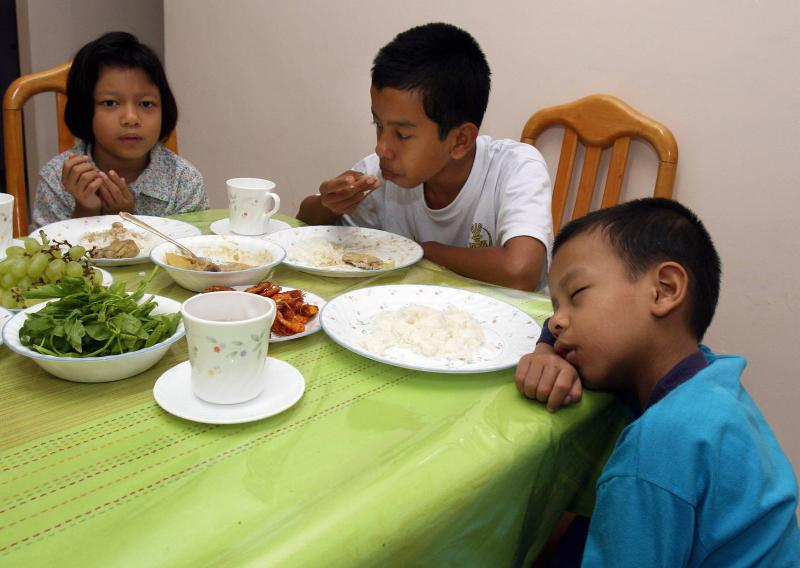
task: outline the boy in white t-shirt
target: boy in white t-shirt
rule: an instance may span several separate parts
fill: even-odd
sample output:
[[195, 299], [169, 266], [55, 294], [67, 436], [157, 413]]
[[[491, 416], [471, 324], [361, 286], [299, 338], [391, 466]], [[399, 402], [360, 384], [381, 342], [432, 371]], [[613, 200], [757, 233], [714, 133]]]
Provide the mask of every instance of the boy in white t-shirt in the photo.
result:
[[450, 24], [433, 23], [406, 30], [380, 50], [373, 63], [371, 88], [372, 112], [377, 135], [376, 152], [360, 161], [353, 169], [321, 184], [319, 194], [305, 198], [297, 217], [308, 224], [343, 224], [382, 229], [414, 239], [422, 245], [426, 258], [465, 276], [518, 289], [535, 290], [545, 285], [547, 261], [553, 236], [551, 213], [551, 187], [546, 165], [540, 153], [532, 146], [511, 140], [496, 140], [477, 134], [489, 99], [490, 71], [484, 55], [476, 41], [466, 32]]

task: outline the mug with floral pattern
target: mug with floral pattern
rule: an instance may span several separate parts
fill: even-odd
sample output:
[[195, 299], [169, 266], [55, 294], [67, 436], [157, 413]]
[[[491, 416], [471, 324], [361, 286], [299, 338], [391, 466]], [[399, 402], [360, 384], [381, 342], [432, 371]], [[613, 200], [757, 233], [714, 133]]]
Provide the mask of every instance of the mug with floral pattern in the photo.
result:
[[274, 193], [275, 183], [268, 180], [256, 178], [233, 178], [226, 181], [228, 198], [230, 230], [234, 233], [242, 235], [262, 235], [268, 232], [269, 220], [278, 210], [280, 206], [280, 198], [277, 193]]
[[276, 312], [276, 304], [271, 299], [248, 293], [235, 291], [224, 291], [201, 294], [191, 297], [182, 304], [181, 310], [189, 351], [192, 390], [197, 397], [208, 402], [220, 404], [234, 404], [244, 402], [258, 396], [265, 388], [267, 379], [265, 369], [271, 328]]

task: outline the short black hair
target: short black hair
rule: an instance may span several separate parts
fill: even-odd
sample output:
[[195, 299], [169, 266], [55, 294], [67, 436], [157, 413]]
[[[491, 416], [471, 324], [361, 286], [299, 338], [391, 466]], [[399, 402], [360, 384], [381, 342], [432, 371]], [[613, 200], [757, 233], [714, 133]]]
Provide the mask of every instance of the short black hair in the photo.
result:
[[565, 225], [556, 237], [553, 248], [553, 256], [564, 245], [576, 236], [595, 230], [600, 230], [627, 268], [631, 277], [635, 278], [659, 262], [670, 261], [679, 263], [689, 274], [690, 327], [700, 342], [711, 322], [719, 299], [721, 271], [721, 262], [712, 240], [704, 225], [692, 211], [675, 201], [659, 198], [646, 198], [631, 201], [613, 207], [592, 212]]
[[67, 79], [67, 100], [65, 108], [65, 122], [74, 135], [88, 143], [94, 143], [94, 135], [92, 127], [95, 106], [94, 91], [102, 67], [141, 68], [160, 91], [162, 121], [159, 139], [164, 141], [175, 127], [178, 117], [177, 104], [170, 88], [162, 65], [156, 53], [149, 47], [139, 42], [135, 36], [129, 33], [116, 31], [107, 33], [82, 47], [73, 60]]
[[372, 70], [372, 85], [378, 90], [388, 87], [400, 90], [420, 92], [426, 115], [439, 126], [440, 137], [443, 141], [450, 131], [464, 122], [470, 122], [480, 127], [488, 102], [490, 87], [490, 70], [484, 54], [477, 42], [469, 33], [453, 25], [444, 23], [430, 23], [412, 28], [399, 34], [388, 44], [381, 48], [374, 60]]

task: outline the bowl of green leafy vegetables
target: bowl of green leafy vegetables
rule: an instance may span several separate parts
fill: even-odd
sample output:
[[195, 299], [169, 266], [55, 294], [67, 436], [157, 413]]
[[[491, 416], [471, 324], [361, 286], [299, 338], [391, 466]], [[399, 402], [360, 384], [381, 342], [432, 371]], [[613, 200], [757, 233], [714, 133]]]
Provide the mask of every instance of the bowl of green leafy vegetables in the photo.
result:
[[185, 333], [180, 314], [180, 302], [164, 297], [145, 294], [146, 279], [132, 294], [127, 292], [123, 283], [115, 283], [109, 287], [95, 286], [81, 278], [65, 278], [60, 283], [42, 287], [25, 293], [26, 298], [35, 299], [58, 298], [26, 308], [10, 319], [2, 329], [3, 342], [13, 351], [31, 359], [47, 372], [63, 379], [78, 382], [109, 382], [131, 377], [153, 366], [162, 358], [171, 345], [183, 337]]

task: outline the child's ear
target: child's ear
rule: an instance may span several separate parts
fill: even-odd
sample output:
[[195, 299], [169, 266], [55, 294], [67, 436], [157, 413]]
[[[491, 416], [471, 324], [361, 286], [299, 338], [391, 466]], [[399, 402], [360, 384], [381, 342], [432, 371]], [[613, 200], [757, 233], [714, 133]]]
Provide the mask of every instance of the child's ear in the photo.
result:
[[659, 263], [652, 271], [654, 277], [653, 300], [650, 308], [655, 317], [665, 317], [683, 305], [688, 297], [689, 276], [685, 269], [681, 264], [671, 261]]
[[451, 132], [452, 147], [450, 151], [451, 158], [458, 160], [469, 154], [475, 144], [479, 131], [477, 126], [470, 122], [466, 122], [454, 128]]

